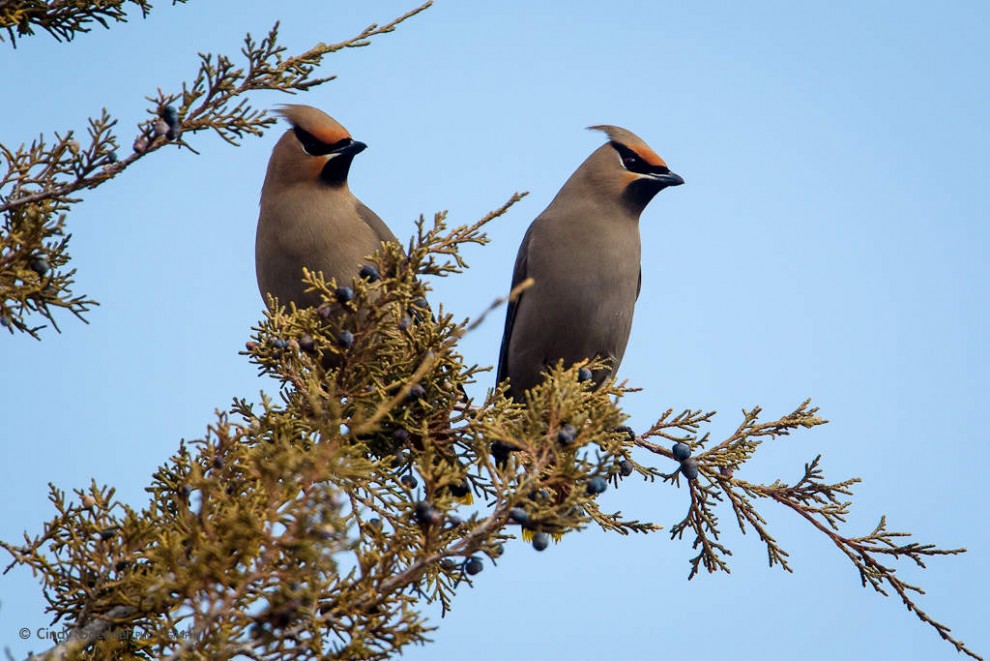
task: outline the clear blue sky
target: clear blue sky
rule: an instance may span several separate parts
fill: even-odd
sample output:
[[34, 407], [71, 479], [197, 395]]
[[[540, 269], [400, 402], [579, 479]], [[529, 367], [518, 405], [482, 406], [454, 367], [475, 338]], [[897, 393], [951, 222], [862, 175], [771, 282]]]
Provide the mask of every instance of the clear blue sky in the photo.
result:
[[[433, 298], [460, 316], [473, 315], [508, 288], [513, 257], [527, 225], [602, 137], [583, 128], [600, 122], [621, 125], [640, 134], [688, 183], [659, 195], [643, 215], [643, 287], [621, 376], [644, 390], [624, 400], [633, 426], [641, 431], [666, 407], [719, 409], [714, 435], [734, 429], [741, 408], [759, 404], [776, 416], [812, 395], [832, 424], [772, 443], [744, 470], [747, 480], [794, 479], [819, 451], [829, 477], [863, 476], [848, 531], [865, 535], [885, 512], [893, 528], [913, 530], [921, 541], [970, 548], [963, 557], [932, 560], [926, 573], [904, 566], [903, 576], [929, 590], [919, 604], [981, 653], [990, 654], [985, 598], [988, 588], [987, 434], [988, 212], [990, 5], [980, 2], [789, 3], [526, 2], [472, 3], [441, 0], [437, 6], [367, 48], [331, 56], [322, 70], [340, 78], [297, 99], [327, 110], [370, 146], [352, 167], [351, 188], [402, 237], [410, 236], [416, 215], [449, 208], [452, 223], [471, 222], [519, 189], [532, 194], [491, 227], [492, 246], [467, 250], [470, 272], [437, 285]], [[46, 482], [68, 489], [96, 481], [115, 485], [125, 502], [142, 507], [148, 477], [182, 438], [199, 438], [216, 409], [271, 388], [238, 353], [261, 312], [252, 262], [258, 193], [277, 130], [236, 150], [207, 135], [193, 138], [201, 156], [173, 150], [145, 160], [112, 184], [86, 194], [69, 219], [79, 289], [101, 301], [87, 326], [67, 318], [42, 341], [0, 336], [1, 539], [14, 540], [49, 517]], [[759, 541], [726, 528], [734, 573], [686, 580], [692, 549], [661, 534], [630, 540], [588, 531], [538, 554], [520, 541], [462, 592], [429, 647], [410, 649], [405, 659], [799, 658], [953, 659], [956, 653], [896, 602], [863, 590], [851, 565], [819, 535], [784, 511], [765, 509], [771, 528], [792, 556], [795, 575], [769, 569]], [[149, 18], [58, 45], [44, 35], [0, 48], [6, 94], [0, 109], [0, 140], [10, 147], [53, 129], [78, 129], [104, 105], [120, 119], [125, 151], [155, 86], [174, 90], [195, 71], [197, 50], [236, 54], [245, 31], [261, 35], [279, 18], [290, 52], [345, 38], [372, 21], [383, 22], [412, 6], [413, 1], [254, 3], [194, 0], [184, 7], [161, 6]], [[47, 625], [40, 589], [27, 571], [0, 576], [0, 643], [19, 655], [45, 648], [43, 641], [19, 641], [17, 629]], [[603, 506], [671, 525], [686, 508], [686, 493], [633, 483], [603, 495]], [[497, 358], [502, 320], [494, 317], [462, 344], [467, 360], [491, 365]], [[291, 100], [275, 94], [254, 97], [260, 107]], [[488, 373], [475, 394], [493, 385]]]

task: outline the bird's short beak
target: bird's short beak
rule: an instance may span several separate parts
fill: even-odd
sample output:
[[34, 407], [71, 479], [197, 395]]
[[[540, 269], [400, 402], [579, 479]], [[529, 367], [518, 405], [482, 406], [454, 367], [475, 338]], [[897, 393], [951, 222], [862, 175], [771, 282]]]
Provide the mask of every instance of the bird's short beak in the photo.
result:
[[332, 155], [355, 155], [365, 150], [368, 146], [364, 143], [359, 141], [353, 141], [331, 152]]
[[664, 174], [651, 174], [650, 176], [655, 180], [661, 183], [666, 187], [683, 185], [685, 181], [681, 176], [673, 172], [669, 172]]

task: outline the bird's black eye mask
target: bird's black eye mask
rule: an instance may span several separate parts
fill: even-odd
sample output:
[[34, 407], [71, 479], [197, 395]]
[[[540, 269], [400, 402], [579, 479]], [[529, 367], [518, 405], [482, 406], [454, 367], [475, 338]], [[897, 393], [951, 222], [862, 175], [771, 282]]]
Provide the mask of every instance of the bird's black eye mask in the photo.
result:
[[317, 138], [303, 129], [297, 126], [292, 126], [295, 135], [302, 145], [305, 152], [312, 156], [321, 156], [329, 154], [339, 150], [353, 143], [353, 139], [348, 137], [329, 145], [321, 141]]
[[619, 143], [613, 141], [609, 144], [619, 153], [622, 164], [628, 171], [644, 175], [655, 174], [667, 174], [671, 171], [666, 166], [654, 166], [647, 163], [635, 152], [631, 149]]

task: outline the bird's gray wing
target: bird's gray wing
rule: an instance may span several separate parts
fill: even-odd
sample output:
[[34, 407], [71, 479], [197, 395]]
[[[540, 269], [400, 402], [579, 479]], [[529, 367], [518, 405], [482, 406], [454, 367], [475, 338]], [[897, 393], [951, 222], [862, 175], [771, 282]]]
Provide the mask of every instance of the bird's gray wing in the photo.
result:
[[638, 273], [636, 299], [637, 301], [641, 290], [642, 278], [642, 271], [641, 266]]
[[[496, 383], [500, 382], [507, 376], [509, 349], [514, 323], [519, 306], [525, 296], [525, 292], [521, 292], [514, 300], [508, 302], [507, 307], [506, 318], [499, 358]], [[527, 278], [527, 263], [528, 247], [532, 233], [532, 225], [525, 235], [516, 258], [510, 291]]]
[[398, 242], [396, 237], [382, 219], [373, 211], [362, 203], [358, 202], [357, 212], [360, 218], [373, 230], [381, 242]]

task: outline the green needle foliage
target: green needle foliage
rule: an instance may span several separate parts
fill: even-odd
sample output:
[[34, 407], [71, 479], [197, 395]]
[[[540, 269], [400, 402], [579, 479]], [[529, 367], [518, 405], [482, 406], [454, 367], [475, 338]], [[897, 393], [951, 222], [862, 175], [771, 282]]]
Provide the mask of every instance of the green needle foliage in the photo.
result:
[[[751, 483], [737, 476], [765, 441], [826, 424], [808, 401], [776, 420], [762, 421], [760, 407], [747, 411], [732, 435], [716, 443], [705, 430], [715, 412], [667, 410], [642, 436], [627, 429], [621, 405], [626, 389], [612, 381], [596, 391], [581, 371], [596, 364], [553, 367], [522, 404], [506, 399], [502, 385], [475, 403], [463, 393], [483, 368], [458, 354], [459, 341], [484, 318], [456, 320], [429, 296], [428, 277], [455, 277], [467, 267], [459, 253], [466, 244], [486, 244], [485, 226], [521, 198], [518, 194], [476, 223], [449, 228], [445, 213], [420, 222], [408, 246], [385, 245], [373, 259], [374, 270], [347, 283], [327, 282], [319, 272], [300, 274], [323, 305], [301, 310], [273, 306], [245, 346], [244, 356], [280, 385], [277, 398], [235, 399], [196, 441], [185, 443], [150, 478], [148, 503], [139, 510], [117, 499], [112, 486], [93, 483], [70, 494], [51, 484], [53, 515], [38, 535], [25, 534], [21, 543], [0, 542], [15, 567], [29, 568], [40, 579], [50, 613], [70, 634], [43, 658], [289, 658], [387, 659], [431, 634], [422, 610], [436, 602], [446, 614], [474, 574], [496, 563], [517, 535], [539, 547], [592, 525], [620, 534], [655, 532], [662, 527], [600, 510], [597, 498], [604, 488], [621, 488], [624, 479], [646, 479], [661, 488], [686, 486], [686, 515], [668, 530], [673, 539], [689, 538], [695, 551], [689, 576], [729, 569], [718, 513], [729, 509], [741, 531], [752, 530], [766, 547], [770, 564], [791, 571], [787, 553], [774, 538], [756, 504], [776, 503], [792, 511], [830, 539], [852, 562], [863, 584], [886, 596], [890, 591], [959, 651], [981, 659], [916, 604], [921, 588], [900, 581], [893, 563], [964, 552], [911, 541], [881, 521], [871, 533], [857, 538], [842, 531], [856, 479], [827, 482], [816, 456], [796, 482]], [[261, 43], [246, 40], [247, 69], [235, 68], [227, 58], [203, 56], [199, 73], [181, 93], [153, 96], [153, 118], [140, 127], [133, 155], [111, 162], [113, 120], [106, 114], [91, 122], [89, 147], [72, 146], [72, 133], [3, 153], [9, 169], [0, 183], [5, 224], [0, 239], [0, 308], [11, 329], [37, 334], [25, 318], [61, 306], [79, 315], [91, 301], [70, 297], [63, 219], [78, 190], [103, 184], [139, 159], [209, 128], [231, 142], [266, 129], [273, 121], [240, 99], [250, 89], [301, 90], [328, 79], [310, 78], [322, 56], [389, 30], [425, 5], [383, 27], [371, 26], [354, 39], [284, 59], [274, 30]], [[175, 106], [181, 126], [157, 127]], [[649, 451], [649, 463], [633, 460], [636, 449]]]

